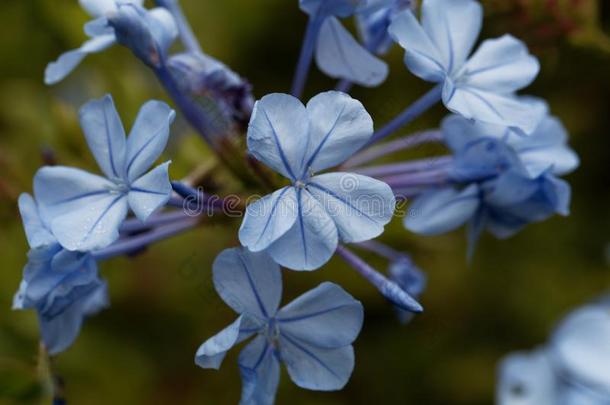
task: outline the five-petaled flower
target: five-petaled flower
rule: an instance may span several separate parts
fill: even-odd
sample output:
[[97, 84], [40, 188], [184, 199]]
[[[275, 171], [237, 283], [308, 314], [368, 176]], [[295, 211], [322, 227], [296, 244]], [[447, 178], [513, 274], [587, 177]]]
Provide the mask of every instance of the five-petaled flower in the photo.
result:
[[539, 73], [539, 64], [536, 58], [530, 55], [525, 44], [509, 35], [496, 39], [484, 41], [476, 52], [469, 57], [481, 29], [483, 16], [481, 4], [474, 0], [424, 0], [422, 6], [422, 22], [418, 22], [413, 12], [405, 11], [398, 15], [391, 24], [390, 33], [405, 50], [405, 63], [412, 73], [427, 81], [442, 83], [442, 99], [448, 109], [469, 119], [488, 123], [520, 128], [527, 133], [532, 132], [544, 116], [544, 108], [528, 99], [519, 98], [515, 92], [529, 85]]
[[34, 193], [39, 205], [40, 213], [61, 245], [68, 250], [88, 251], [106, 247], [119, 237], [119, 228], [130, 208], [140, 220], [144, 221], [156, 210], [166, 204], [170, 197], [172, 189], [169, 178], [167, 162], [146, 173], [164, 150], [169, 136], [169, 127], [175, 116], [175, 112], [163, 102], [149, 101], [141, 108], [128, 139], [112, 99], [109, 95], [101, 99], [89, 102], [80, 110], [80, 121], [90, 148], [106, 178], [91, 174], [79, 169], [59, 166], [40, 168], [34, 179]]
[[196, 353], [195, 360], [200, 367], [218, 369], [228, 350], [235, 345], [251, 337], [257, 335], [241, 352], [238, 360], [243, 382], [241, 404], [269, 405], [274, 402], [280, 375], [280, 361], [285, 364], [291, 379], [302, 388], [326, 391], [341, 389], [348, 381], [354, 366], [354, 354], [352, 343], [360, 332], [363, 321], [363, 306], [336, 284], [325, 282], [278, 310], [282, 293], [282, 280], [280, 267], [264, 252], [254, 253], [242, 248], [225, 249], [217, 258], [213, 267], [213, 279], [216, 290], [223, 300], [240, 315], [235, 322], [202, 344]]
[[367, 143], [373, 132], [373, 122], [361, 103], [340, 92], [325, 92], [311, 99], [306, 108], [297, 98], [282, 94], [268, 95], [256, 103], [248, 131], [248, 147], [251, 154], [290, 180], [291, 184], [249, 205], [239, 233], [240, 242], [254, 252], [266, 250], [280, 265], [297, 270], [311, 270], [319, 268], [331, 258], [339, 242], [360, 242], [377, 237], [391, 219], [395, 206], [395, 198], [389, 186], [382, 182], [365, 176], [348, 173], [333, 173], [314, 175], [315, 172], [341, 164]]

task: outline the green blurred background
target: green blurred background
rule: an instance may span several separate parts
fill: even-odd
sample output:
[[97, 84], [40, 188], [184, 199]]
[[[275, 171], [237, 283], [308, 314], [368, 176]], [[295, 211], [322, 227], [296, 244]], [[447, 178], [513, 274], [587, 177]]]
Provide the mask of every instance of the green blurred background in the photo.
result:
[[[610, 141], [610, 2], [606, 0], [483, 0], [487, 14], [484, 38], [511, 32], [525, 40], [544, 65], [539, 79], [527, 92], [545, 98], [570, 130], [573, 145], [583, 161], [579, 170], [568, 178], [573, 187], [572, 215], [531, 226], [507, 242], [484, 237], [471, 266], [466, 265], [464, 232], [433, 238], [411, 236], [395, 220], [382, 240], [411, 254], [429, 276], [429, 287], [422, 299], [426, 312], [407, 326], [399, 325], [390, 306], [359, 276], [338, 260], [311, 274], [285, 272], [285, 303], [325, 279], [338, 282], [366, 305], [366, 321], [356, 345], [357, 363], [352, 379], [343, 392], [319, 393], [300, 390], [283, 374], [277, 401], [281, 404], [492, 404], [497, 361], [509, 351], [531, 348], [544, 342], [555, 323], [570, 309], [610, 289], [609, 181]], [[0, 13], [0, 404], [45, 403], [37, 375], [38, 326], [33, 312], [11, 312], [11, 301], [20, 279], [27, 249], [15, 202], [20, 192], [31, 191], [31, 178], [52, 150], [58, 162], [97, 171], [77, 123], [77, 108], [91, 98], [111, 92], [128, 127], [141, 104], [151, 98], [166, 98], [152, 75], [121, 46], [88, 58], [74, 74], [57, 87], [44, 87], [42, 80], [45, 64], [83, 41], [82, 24], [88, 19], [75, 0], [1, 0]], [[228, 224], [212, 224], [158, 245], [136, 258], [112, 260], [100, 266], [110, 285], [112, 307], [88, 321], [75, 345], [55, 360], [55, 369], [65, 380], [69, 404], [234, 404], [239, 400], [240, 384], [234, 349], [219, 372], [197, 369], [192, 360], [199, 343], [232, 321], [235, 315], [216, 297], [211, 284], [210, 264], [221, 249], [236, 244], [237, 220]], [[297, 7], [297, 0], [183, 0], [184, 8], [205, 50], [252, 81], [256, 96], [288, 91], [306, 20]], [[352, 94], [363, 102], [380, 126], [430, 87], [409, 75], [401, 62], [402, 52], [395, 48], [390, 55], [391, 77], [380, 89], [356, 89]], [[173, 158], [172, 177], [180, 177], [212, 157], [184, 122], [178, 121], [167, 156]], [[439, 107], [418, 121], [407, 132], [435, 126], [446, 111]], [[334, 86], [334, 82], [313, 71], [307, 96]], [[419, 155], [441, 152], [437, 147], [415, 151]], [[386, 264], [371, 257], [370, 261], [382, 270]]]

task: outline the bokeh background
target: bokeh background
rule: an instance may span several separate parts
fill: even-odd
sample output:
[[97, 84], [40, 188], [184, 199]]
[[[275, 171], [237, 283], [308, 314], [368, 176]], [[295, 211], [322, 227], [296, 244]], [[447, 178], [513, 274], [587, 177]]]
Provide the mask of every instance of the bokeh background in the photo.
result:
[[[511, 32], [525, 40], [542, 62], [542, 73], [528, 93], [544, 97], [570, 130], [572, 144], [583, 160], [579, 170], [567, 178], [573, 187], [572, 215], [532, 226], [506, 242], [484, 236], [472, 264], [466, 265], [464, 232], [431, 238], [417, 237], [405, 231], [398, 220], [391, 225], [382, 240], [412, 254], [419, 266], [429, 274], [429, 287], [422, 300], [427, 311], [405, 327], [397, 322], [392, 309], [364, 280], [338, 260], [311, 274], [285, 272], [285, 302], [327, 279], [338, 282], [366, 305], [365, 329], [355, 344], [357, 364], [351, 381], [341, 393], [317, 393], [298, 389], [283, 373], [277, 404], [493, 404], [496, 363], [509, 351], [531, 348], [544, 342], [556, 322], [572, 308], [610, 289], [610, 174], [610, 2], [606, 0], [484, 0], [487, 16], [483, 38]], [[155, 79], [124, 47], [89, 57], [74, 74], [57, 87], [44, 87], [42, 80], [45, 64], [83, 41], [82, 24], [88, 19], [75, 0], [2, 0], [0, 7], [0, 404], [31, 404], [48, 402], [40, 385], [37, 368], [38, 330], [34, 312], [11, 312], [11, 301], [20, 279], [27, 249], [15, 201], [21, 192], [30, 191], [32, 175], [48, 159], [97, 171], [77, 123], [77, 108], [91, 98], [111, 92], [128, 127], [141, 104], [151, 98], [166, 99]], [[235, 244], [239, 219], [225, 224], [213, 224], [157, 245], [138, 257], [113, 260], [100, 265], [110, 284], [112, 307], [87, 322], [77, 343], [53, 362], [66, 383], [66, 395], [72, 404], [232, 404], [238, 401], [241, 389], [234, 349], [218, 372], [196, 368], [192, 356], [200, 343], [233, 320], [235, 315], [217, 298], [211, 283], [211, 262], [221, 249]], [[183, 0], [183, 6], [206, 52], [221, 59], [252, 82], [256, 96], [288, 91], [306, 20], [295, 0]], [[380, 126], [430, 87], [410, 75], [401, 63], [402, 52], [395, 48], [388, 58], [392, 67], [389, 80], [378, 89], [354, 90]], [[178, 121], [167, 156], [173, 158], [172, 176], [179, 177], [212, 158], [186, 123]], [[440, 106], [403, 132], [434, 127], [445, 112]], [[306, 96], [334, 87], [335, 82], [313, 71]], [[416, 156], [442, 152], [439, 147], [416, 150]], [[372, 257], [370, 261], [382, 270], [387, 264]]]

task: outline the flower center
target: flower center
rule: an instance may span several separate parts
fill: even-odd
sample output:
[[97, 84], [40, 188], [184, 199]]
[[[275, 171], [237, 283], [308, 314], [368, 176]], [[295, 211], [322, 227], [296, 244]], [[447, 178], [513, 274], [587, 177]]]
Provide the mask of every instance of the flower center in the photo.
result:
[[112, 185], [108, 186], [108, 191], [112, 194], [126, 194], [129, 190], [130, 189], [129, 185], [122, 180], [114, 179]]
[[279, 325], [274, 318], [270, 319], [267, 327], [265, 331], [263, 332], [269, 344], [273, 347], [277, 348], [279, 345], [280, 330]]

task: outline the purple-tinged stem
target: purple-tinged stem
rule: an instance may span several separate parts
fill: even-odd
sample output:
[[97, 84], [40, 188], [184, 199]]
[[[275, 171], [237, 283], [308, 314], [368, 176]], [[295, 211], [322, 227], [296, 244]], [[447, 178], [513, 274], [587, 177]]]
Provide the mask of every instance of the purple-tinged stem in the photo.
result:
[[302, 95], [308, 75], [313, 57], [315, 45], [319, 32], [324, 21], [324, 18], [317, 16], [311, 16], [308, 23], [301, 50], [292, 86], [291, 94], [295, 97], [300, 98]]
[[166, 8], [173, 16], [179, 32], [180, 37], [186, 49], [191, 52], [202, 53], [201, 47], [192, 30], [179, 4], [178, 0], [154, 0], [158, 6]]
[[151, 232], [126, 239], [118, 241], [106, 248], [93, 252], [92, 255], [96, 260], [104, 260], [138, 251], [153, 243], [160, 241], [179, 234], [191, 229], [197, 225], [199, 221], [197, 218], [190, 218], [157, 228]]
[[143, 222], [137, 218], [131, 218], [126, 220], [121, 227], [119, 231], [123, 234], [126, 234], [143, 231], [173, 223], [184, 219], [188, 219], [189, 217], [186, 213], [181, 210], [165, 213], [157, 214], [152, 216], [145, 222]]
[[352, 168], [382, 157], [404, 150], [416, 147], [424, 144], [442, 141], [443, 138], [441, 132], [437, 130], [429, 130], [426, 131], [406, 136], [393, 141], [371, 147], [357, 154], [344, 163], [341, 167], [344, 168]]
[[338, 245], [336, 252], [345, 262], [353, 268], [378, 289], [382, 295], [393, 303], [406, 311], [418, 313], [423, 312], [423, 307], [412, 297], [402, 289], [394, 282], [390, 280], [380, 273], [375, 270], [365, 262], [358, 256], [343, 246]]
[[452, 160], [451, 156], [444, 156], [440, 157], [437, 157], [391, 164], [375, 166], [350, 168], [350, 172], [356, 173], [372, 177], [383, 177], [395, 175], [424, 173], [432, 171], [447, 170], [450, 165]]
[[388, 137], [404, 126], [410, 123], [428, 110], [442, 99], [442, 93], [443, 89], [442, 85], [437, 85], [427, 93], [408, 107], [400, 114], [379, 130], [372, 135], [369, 145], [370, 145]]
[[352, 88], [354, 84], [354, 83], [349, 80], [345, 79], [341, 79], [338, 83], [335, 89], [337, 91], [339, 91], [345, 93], [349, 93]]
[[430, 186], [438, 185], [448, 183], [450, 179], [447, 170], [436, 170], [436, 171], [408, 173], [385, 177], [381, 176], [377, 178], [387, 184], [394, 189], [407, 187]]

